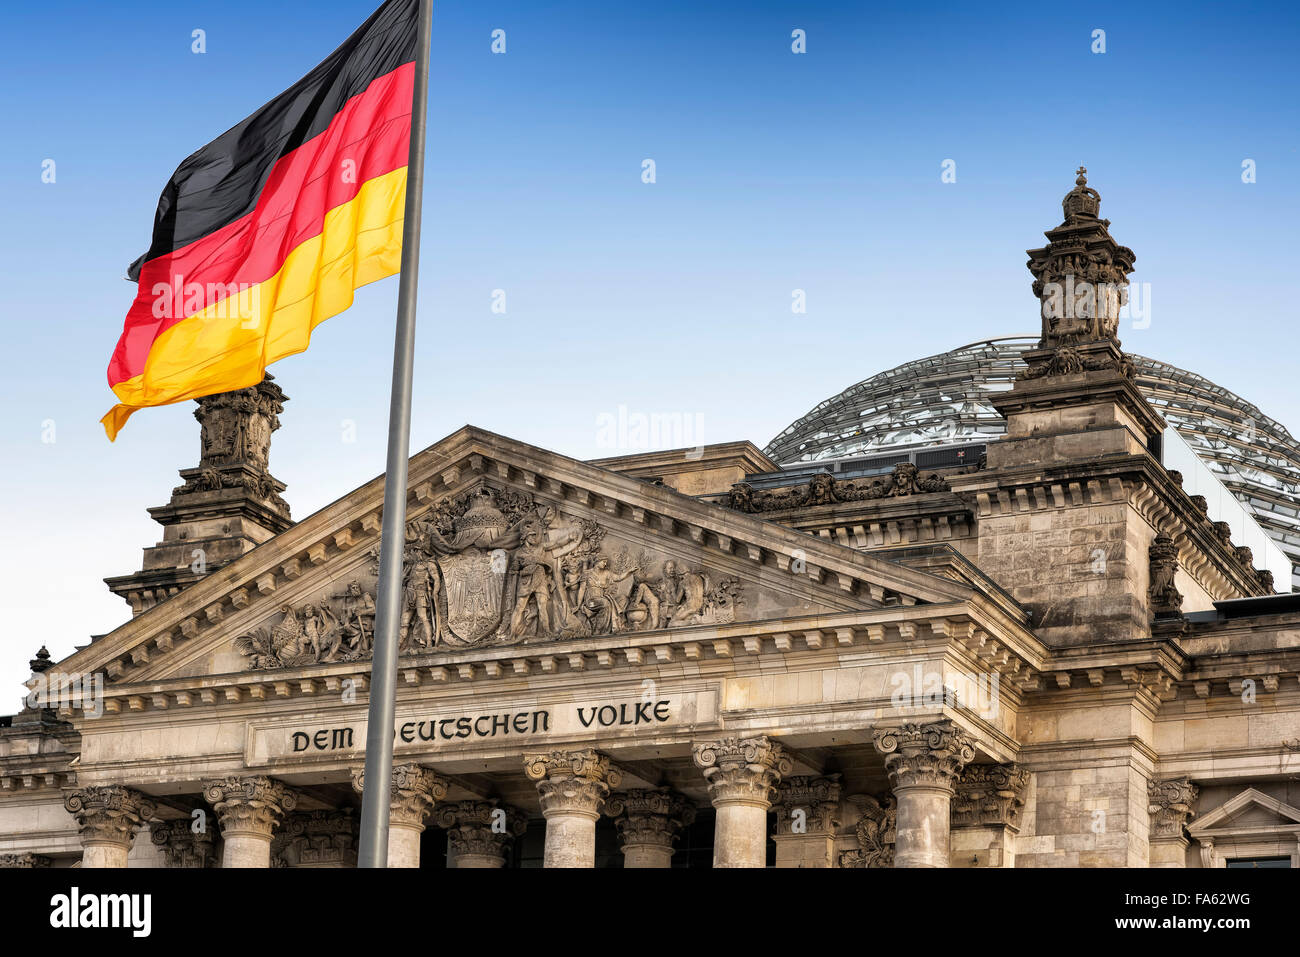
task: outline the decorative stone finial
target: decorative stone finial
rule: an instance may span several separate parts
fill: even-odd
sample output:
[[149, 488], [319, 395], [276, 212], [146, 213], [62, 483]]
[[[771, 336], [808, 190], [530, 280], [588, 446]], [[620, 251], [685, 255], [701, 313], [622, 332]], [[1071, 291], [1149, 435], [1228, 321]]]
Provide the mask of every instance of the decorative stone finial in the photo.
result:
[[1063, 223], [1046, 233], [1049, 245], [1028, 251], [1034, 294], [1041, 301], [1042, 333], [1039, 349], [1071, 349], [1084, 344], [1109, 340], [1117, 346], [1118, 310], [1127, 302], [1127, 274], [1133, 271], [1135, 253], [1115, 242], [1108, 232], [1109, 221], [1099, 218], [1100, 195], [1087, 185], [1086, 168], [1080, 165], [1075, 186], [1062, 200]]
[[1082, 219], [1098, 219], [1100, 198], [1096, 190], [1087, 187], [1086, 167], [1080, 166], [1077, 171], [1076, 188], [1068, 193], [1062, 201], [1065, 224], [1075, 223]]
[[30, 670], [34, 673], [38, 674], [43, 673], [53, 667], [54, 663], [47, 648], [43, 645], [36, 654], [34, 658], [29, 661]]
[[272, 433], [277, 430], [287, 397], [268, 373], [261, 382], [246, 388], [197, 398], [194, 414], [200, 425], [201, 446], [198, 466], [179, 470], [184, 483], [174, 488], [169, 504], [149, 509], [150, 515], [166, 529], [161, 543], [145, 548], [140, 572], [105, 580], [112, 591], [126, 599], [136, 615], [167, 599], [292, 525], [289, 506], [281, 495], [286, 486], [269, 472], [269, 453]]

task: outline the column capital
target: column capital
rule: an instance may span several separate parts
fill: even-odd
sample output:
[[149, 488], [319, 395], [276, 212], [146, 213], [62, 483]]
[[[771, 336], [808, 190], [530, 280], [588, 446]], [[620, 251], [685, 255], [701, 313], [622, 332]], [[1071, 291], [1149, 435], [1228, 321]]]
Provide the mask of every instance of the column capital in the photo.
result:
[[956, 784], [956, 791], [952, 812], [952, 827], [991, 826], [1003, 826], [1018, 831], [1024, 803], [1024, 792], [1028, 782], [1029, 772], [1015, 764], [967, 765]]
[[156, 805], [152, 799], [142, 793], [120, 785], [86, 786], [67, 793], [64, 802], [65, 809], [77, 820], [82, 846], [113, 845], [129, 849], [140, 827], [155, 815]]
[[[779, 836], [797, 833], [816, 834], [832, 834], [841, 825], [841, 787], [838, 774], [822, 776], [793, 776], [785, 779], [777, 787], [773, 807], [776, 817], [775, 834]], [[797, 822], [799, 810], [803, 812], [803, 831], [795, 831], [792, 826]]]
[[605, 813], [614, 818], [621, 848], [648, 845], [666, 849], [670, 853], [682, 829], [693, 823], [697, 810], [689, 800], [665, 787], [649, 789], [631, 789], [610, 795], [605, 808]]
[[52, 861], [49, 857], [42, 855], [28, 852], [26, 853], [10, 853], [0, 854], [0, 869], [32, 869], [52, 867]]
[[964, 767], [975, 757], [974, 743], [968, 734], [949, 721], [926, 724], [906, 723], [896, 727], [878, 728], [872, 732], [875, 749], [883, 755], [890, 780], [895, 789], [914, 787], [940, 788], [951, 792]]
[[352, 867], [356, 866], [359, 823], [350, 807], [336, 810], [315, 810], [290, 814], [285, 817], [283, 825], [273, 839], [271, 849], [271, 867]]
[[515, 808], [502, 805], [496, 799], [470, 800], [438, 804], [434, 811], [434, 823], [448, 832], [449, 851], [454, 859], [467, 858], [498, 860], [504, 865], [508, 850], [513, 840], [524, 833], [527, 827], [527, 818]]
[[[390, 824], [422, 829], [434, 805], [446, 798], [451, 782], [426, 767], [411, 762], [393, 766], [390, 782]], [[364, 768], [355, 768], [351, 773], [353, 786], [357, 793], [364, 793]]]
[[765, 736], [743, 738], [730, 736], [694, 745], [693, 755], [696, 766], [702, 768], [713, 804], [745, 804], [766, 808], [770, 807], [774, 789], [783, 777], [793, 771], [793, 763], [782, 746]]
[[214, 850], [214, 837], [212, 831], [206, 828], [198, 832], [192, 830], [192, 818], [157, 823], [151, 826], [151, 842], [163, 852], [166, 868], [204, 868], [217, 866]]
[[569, 751], [555, 751], [525, 755], [525, 772], [528, 778], [536, 782], [543, 814], [547, 816], [553, 812], [577, 814], [596, 819], [610, 790], [621, 782], [621, 773], [610, 766], [609, 758], [591, 748]]
[[204, 783], [203, 789], [204, 799], [213, 806], [218, 817], [223, 836], [228, 837], [233, 834], [249, 834], [269, 838], [284, 816], [297, 807], [297, 794], [281, 782], [263, 775], [245, 777], [232, 776]]
[[1150, 839], [1155, 840], [1184, 840], [1184, 827], [1194, 815], [1194, 805], [1200, 789], [1185, 776], [1179, 778], [1148, 782], [1149, 813], [1151, 817]]

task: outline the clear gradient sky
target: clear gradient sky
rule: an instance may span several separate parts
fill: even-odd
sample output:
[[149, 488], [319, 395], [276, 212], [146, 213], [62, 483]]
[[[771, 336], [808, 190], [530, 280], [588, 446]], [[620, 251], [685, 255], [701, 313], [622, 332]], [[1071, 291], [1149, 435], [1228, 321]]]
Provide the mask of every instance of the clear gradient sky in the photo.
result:
[[[1116, 239], [1137, 252], [1134, 282], [1151, 284], [1150, 327], [1120, 329], [1125, 348], [1194, 370], [1246, 397], [1298, 435], [1296, 263], [1300, 181], [1296, 4], [1003, 4], [657, 3], [442, 3], [435, 10], [412, 451], [468, 422], [580, 458], [640, 451], [601, 444], [601, 414], [683, 414], [704, 442], [750, 439], [760, 446], [822, 399], [882, 369], [982, 338], [1038, 330], [1025, 255], [1058, 220], [1077, 165], [1086, 165]], [[145, 507], [166, 503], [180, 468], [198, 463], [198, 431], [189, 404], [139, 412], [112, 445], [97, 422], [113, 403], [104, 372], [133, 294], [124, 269], [148, 245], [156, 198], [178, 162], [300, 77], [366, 18], [378, 0], [62, 3], [9, 5], [0, 36], [0, 264], [5, 363], [0, 439], [6, 607], [0, 639], [0, 714], [16, 709], [28, 658], [44, 643], [58, 658], [130, 617], [100, 579], [137, 570], [141, 548], [161, 538]], [[363, 288], [353, 308], [318, 328], [310, 351], [271, 367], [290, 398], [270, 461], [300, 519], [382, 471], [397, 279]], [[792, 290], [805, 289], [807, 313], [791, 314]], [[491, 53], [492, 30], [506, 30], [506, 54]], [[792, 53], [792, 30], [806, 30], [807, 53]], [[656, 161], [656, 183], [642, 183], [642, 160]], [[193, 30], [205, 30], [206, 53], [192, 53]], [[1094, 29], [1105, 29], [1106, 52], [1092, 53]], [[1257, 182], [1241, 182], [1245, 159], [1255, 160]], [[956, 183], [940, 181], [946, 159], [956, 161]], [[490, 310], [496, 289], [506, 292], [506, 314]], [[41, 181], [51, 158], [56, 182]]]

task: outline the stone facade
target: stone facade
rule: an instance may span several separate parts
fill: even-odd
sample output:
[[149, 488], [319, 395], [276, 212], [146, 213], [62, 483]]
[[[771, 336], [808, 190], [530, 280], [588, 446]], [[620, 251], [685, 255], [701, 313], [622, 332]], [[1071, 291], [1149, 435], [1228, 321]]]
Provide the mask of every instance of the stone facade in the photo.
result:
[[[846, 481], [828, 473], [773, 486], [775, 464], [746, 442], [584, 463], [468, 426], [410, 460], [394, 768], [389, 782], [391, 866], [584, 866], [857, 867], [1225, 866], [1236, 859], [1299, 860], [1300, 794], [1289, 780], [1300, 768], [1300, 603], [1280, 595], [1159, 459], [1162, 419], [1134, 387], [1113, 316], [1135, 256], [1114, 242], [1082, 171], [1046, 247], [1029, 252], [1044, 333], [1026, 374], [996, 400], [1008, 429], [980, 462], [932, 472], [904, 462], [875, 479]], [[200, 402], [201, 460], [156, 516], [167, 530], [136, 574], [109, 580], [133, 617], [59, 663], [36, 655], [28, 709], [0, 722], [0, 867], [348, 867], [356, 862], [383, 477], [294, 525], [269, 469], [269, 445], [286, 397], [270, 383]], [[1098, 285], [1087, 314], [1059, 315], [1059, 286]]]

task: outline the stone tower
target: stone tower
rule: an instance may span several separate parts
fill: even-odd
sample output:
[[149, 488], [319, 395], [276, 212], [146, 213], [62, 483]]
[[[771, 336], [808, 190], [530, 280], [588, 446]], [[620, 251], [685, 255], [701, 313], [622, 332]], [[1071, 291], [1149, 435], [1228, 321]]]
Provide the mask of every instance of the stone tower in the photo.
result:
[[269, 472], [269, 453], [272, 433], [277, 430], [286, 397], [268, 372], [263, 381], [252, 387], [199, 398], [194, 415], [200, 424], [201, 452], [198, 466], [179, 471], [184, 483], [173, 490], [169, 504], [149, 509], [150, 515], [164, 527], [163, 541], [144, 549], [142, 569], [134, 574], [106, 579], [110, 590], [126, 599], [136, 616], [293, 525], [288, 505], [280, 494], [286, 487]]
[[1212, 601], [1258, 594], [1261, 587], [1253, 570], [1207, 520], [1204, 508], [1181, 489], [1181, 477], [1161, 465], [1161, 441], [1166, 423], [1138, 390], [1131, 361], [1122, 352], [1117, 330], [1135, 255], [1109, 235], [1109, 221], [1099, 218], [1100, 197], [1080, 167], [1075, 187], [1063, 198], [1063, 223], [1045, 233], [1049, 245], [1028, 251], [1033, 292], [1040, 304], [1043, 331], [1037, 349], [1025, 354], [1028, 366], [1011, 390], [993, 395], [992, 404], [1007, 420], [1006, 436], [988, 446], [986, 470], [951, 478], [953, 489], [976, 504], [979, 526], [978, 564], [1032, 612], [1037, 633], [1050, 644], [1065, 645], [1150, 638], [1154, 620], [1212, 607]]

